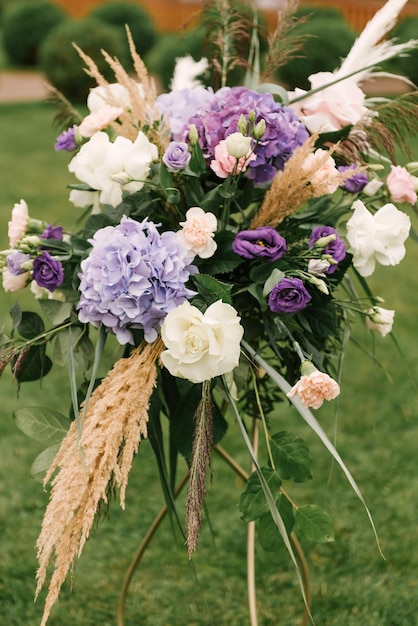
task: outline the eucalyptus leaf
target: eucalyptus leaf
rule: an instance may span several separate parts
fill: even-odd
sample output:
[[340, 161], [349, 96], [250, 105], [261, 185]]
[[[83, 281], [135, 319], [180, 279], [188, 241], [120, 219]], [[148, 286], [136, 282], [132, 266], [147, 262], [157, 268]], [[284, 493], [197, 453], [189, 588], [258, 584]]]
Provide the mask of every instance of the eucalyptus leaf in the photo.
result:
[[63, 439], [67, 432], [70, 424], [70, 420], [57, 411], [51, 409], [40, 407], [26, 407], [14, 411], [13, 415], [17, 426], [24, 434], [33, 439], [46, 445], [52, 445], [58, 443]]
[[69, 318], [71, 314], [73, 306], [71, 302], [61, 302], [54, 300], [42, 300], [42, 298], [39, 302], [42, 310], [47, 318], [53, 325], [57, 325], [61, 324]]
[[[241, 494], [239, 506], [244, 521], [248, 522], [256, 520], [267, 514], [271, 516], [269, 512], [269, 506], [258, 475], [255, 471], [249, 478], [246, 487], [245, 491]], [[263, 475], [270, 490], [273, 495], [278, 493], [282, 482], [279, 474], [271, 468], [260, 468]]]
[[296, 437], [287, 431], [282, 431], [273, 435], [270, 441], [271, 452], [275, 466], [281, 477], [285, 480], [293, 479], [297, 482], [304, 482], [312, 478], [311, 469], [311, 461], [308, 447], [300, 437]]
[[334, 535], [333, 524], [331, 519], [327, 512], [317, 505], [305, 505], [297, 508], [295, 515], [295, 525], [298, 531], [309, 541], [319, 543], [325, 543], [334, 541]]
[[31, 467], [31, 474], [33, 479], [38, 482], [43, 483], [45, 475], [52, 463], [60, 447], [60, 442], [47, 448], [40, 453], [35, 459]]
[[[91, 366], [94, 359], [94, 346], [83, 329], [77, 326], [71, 329], [71, 339], [74, 363], [76, 370], [81, 371], [87, 371]], [[70, 342], [70, 332], [67, 327], [57, 333], [54, 346], [53, 359], [54, 363], [63, 367], [67, 366], [68, 360], [68, 353]]]

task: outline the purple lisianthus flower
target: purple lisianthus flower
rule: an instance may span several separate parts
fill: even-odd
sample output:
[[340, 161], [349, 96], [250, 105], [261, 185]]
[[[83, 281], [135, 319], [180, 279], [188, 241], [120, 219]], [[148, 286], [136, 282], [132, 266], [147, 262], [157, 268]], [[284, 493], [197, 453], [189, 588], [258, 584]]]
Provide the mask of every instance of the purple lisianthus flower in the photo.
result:
[[273, 227], [266, 226], [251, 230], [243, 230], [237, 234], [232, 244], [233, 251], [240, 256], [246, 259], [264, 258], [273, 261], [280, 259], [284, 254], [286, 250], [286, 241]]
[[265, 185], [273, 179], [278, 170], [282, 170], [285, 164], [297, 147], [301, 145], [307, 140], [309, 135], [307, 130], [295, 112], [290, 108], [276, 102], [270, 93], [261, 93], [242, 87], [224, 87], [217, 91], [211, 98], [204, 102], [188, 121], [182, 133], [183, 140], [187, 140], [190, 126], [194, 124], [198, 132], [200, 146], [206, 159], [210, 160], [214, 158], [216, 146], [229, 135], [238, 131], [238, 123], [242, 114], [248, 119], [250, 112], [255, 112], [254, 125], [264, 119], [265, 125], [265, 132], [257, 144], [254, 151], [257, 158], [249, 163], [245, 176], [253, 181], [257, 185]]
[[163, 162], [170, 171], [177, 171], [185, 169], [189, 163], [191, 158], [191, 154], [189, 151], [188, 144], [185, 142], [178, 142], [172, 141], [168, 146], [162, 158]]
[[61, 226], [54, 226], [51, 224], [49, 224], [40, 235], [40, 238], [47, 239], [51, 239], [58, 240], [62, 241], [63, 237], [63, 227]]
[[12, 252], [8, 255], [6, 259], [7, 263], [7, 268], [11, 274], [15, 276], [20, 275], [28, 270], [22, 268], [22, 264], [30, 260], [30, 255], [22, 252], [18, 250]]
[[[357, 193], [361, 191], [365, 187], [369, 181], [367, 175], [363, 172], [357, 172], [351, 177], [346, 179], [341, 186], [343, 189], [351, 193]], [[356, 169], [356, 165], [349, 165], [347, 166], [339, 166], [338, 169], [339, 172], [343, 172]]]
[[167, 313], [187, 300], [196, 293], [185, 287], [190, 275], [197, 272], [196, 267], [190, 264], [190, 255], [177, 233], [170, 231], [160, 234], [154, 224], [146, 219], [140, 223], [124, 216], [117, 227], [109, 226], [98, 230], [90, 241], [93, 247], [88, 257], [81, 262], [80, 284], [79, 288], [81, 295], [78, 307], [79, 320], [85, 323], [90, 323], [97, 327], [102, 324], [110, 331], [114, 333], [121, 344], [133, 343], [132, 329], [143, 329], [146, 341], [151, 342], [155, 340]]
[[311, 300], [311, 296], [305, 287], [301, 279], [297, 278], [283, 278], [280, 282], [275, 285], [269, 296], [269, 307], [271, 311], [285, 313], [294, 313], [304, 309]]
[[338, 266], [337, 264], [345, 258], [346, 254], [346, 247], [344, 241], [339, 236], [337, 232], [334, 228], [327, 226], [318, 226], [313, 229], [309, 241], [309, 247], [312, 248], [319, 239], [328, 237], [331, 235], [335, 235], [335, 239], [329, 242], [323, 249], [323, 253], [330, 256], [337, 263], [330, 265], [326, 272], [329, 275], [335, 272]]
[[66, 130], [68, 131], [63, 131], [57, 138], [55, 145], [55, 150], [58, 151], [62, 150], [71, 152], [77, 149], [78, 145], [76, 141], [76, 135], [77, 125], [74, 125]]
[[38, 286], [45, 288], [52, 292], [63, 283], [63, 270], [61, 262], [52, 258], [50, 254], [45, 251], [35, 258], [33, 262], [33, 271], [32, 276]]

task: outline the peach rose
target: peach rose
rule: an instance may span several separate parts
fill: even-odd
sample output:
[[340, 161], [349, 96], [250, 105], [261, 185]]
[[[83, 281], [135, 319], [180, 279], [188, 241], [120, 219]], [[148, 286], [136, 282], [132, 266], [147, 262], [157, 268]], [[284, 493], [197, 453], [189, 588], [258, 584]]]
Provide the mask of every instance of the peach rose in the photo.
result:
[[336, 398], [340, 392], [340, 388], [337, 382], [331, 378], [328, 374], [318, 371], [310, 361], [305, 361], [301, 367], [301, 371], [302, 375], [298, 382], [294, 385], [287, 395], [290, 399], [297, 395], [304, 406], [308, 408], [319, 409], [322, 405], [324, 400], [331, 400]]
[[391, 198], [394, 202], [406, 202], [414, 205], [417, 201], [417, 195], [415, 191], [413, 180], [406, 168], [399, 166], [392, 166], [391, 171], [387, 177], [386, 182]]

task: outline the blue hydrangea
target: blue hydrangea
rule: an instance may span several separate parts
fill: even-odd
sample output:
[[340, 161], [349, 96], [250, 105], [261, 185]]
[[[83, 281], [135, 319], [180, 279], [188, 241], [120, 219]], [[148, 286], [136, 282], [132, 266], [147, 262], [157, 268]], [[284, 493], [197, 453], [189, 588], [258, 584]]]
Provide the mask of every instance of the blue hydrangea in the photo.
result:
[[199, 134], [199, 141], [206, 159], [214, 158], [215, 147], [230, 134], [238, 131], [238, 121], [243, 114], [247, 119], [251, 111], [255, 111], [255, 124], [264, 119], [266, 125], [266, 131], [255, 149], [256, 159], [250, 162], [245, 175], [257, 185], [264, 185], [271, 182], [278, 170], [282, 170], [285, 164], [297, 147], [305, 143], [309, 136], [308, 132], [295, 112], [290, 108], [276, 102], [270, 93], [259, 93], [243, 87], [224, 87], [218, 91], [203, 104], [189, 120], [183, 132], [183, 139], [187, 139], [189, 126], [195, 124]]
[[78, 314], [81, 322], [90, 323], [97, 327], [102, 324], [110, 331], [114, 333], [121, 344], [133, 343], [132, 329], [143, 329], [145, 340], [151, 342], [156, 339], [163, 321], [167, 313], [189, 299], [195, 293], [186, 287], [186, 282], [197, 269], [191, 263], [190, 252], [184, 247], [176, 232], [168, 231], [160, 234], [155, 224], [147, 220], [139, 222], [124, 216], [117, 227], [109, 226], [98, 230], [90, 241], [92, 248], [88, 257], [81, 263], [80, 284], [79, 288], [81, 295], [78, 307]]

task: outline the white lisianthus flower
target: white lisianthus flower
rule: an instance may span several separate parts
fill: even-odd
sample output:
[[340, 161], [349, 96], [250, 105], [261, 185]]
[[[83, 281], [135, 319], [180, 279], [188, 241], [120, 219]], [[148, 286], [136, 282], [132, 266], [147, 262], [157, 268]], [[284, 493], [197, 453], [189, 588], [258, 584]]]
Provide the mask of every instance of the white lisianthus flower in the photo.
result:
[[91, 113], [84, 118], [78, 127], [78, 131], [81, 136], [85, 138], [90, 138], [97, 132], [107, 127], [112, 122], [116, 120], [125, 110], [121, 107], [114, 107], [109, 105], [105, 105], [94, 113]]
[[17, 275], [13, 274], [7, 269], [3, 269], [2, 274], [2, 282], [3, 288], [5, 292], [12, 292], [20, 290], [26, 287], [30, 279], [30, 272], [23, 272]]
[[251, 152], [252, 137], [243, 136], [241, 132], [236, 132], [227, 136], [225, 140], [228, 153], [237, 159], [244, 157], [248, 157]]
[[[140, 131], [135, 142], [119, 135], [112, 144], [106, 132], [96, 132], [89, 141], [83, 145], [78, 153], [73, 158], [69, 164], [69, 170], [81, 181], [88, 184], [92, 189], [100, 191], [100, 202], [116, 207], [122, 200], [123, 192], [134, 193], [142, 188], [152, 162], [158, 158], [158, 148], [150, 142], [144, 133]], [[123, 171], [130, 182], [124, 185], [113, 179], [113, 175], [120, 175]]]
[[196, 62], [190, 54], [183, 57], [177, 58], [172, 79], [170, 86], [171, 91], [187, 89], [192, 90], [202, 86], [202, 83], [197, 78], [204, 73], [208, 68], [209, 64], [207, 59], [203, 58]]
[[[121, 107], [125, 110], [130, 110], [132, 107], [131, 98], [127, 88], [118, 83], [112, 83], [105, 86], [98, 86], [90, 90], [87, 100], [87, 106], [90, 112], [91, 113], [95, 113], [107, 105], [117, 106]], [[142, 85], [138, 82], [138, 97], [143, 99], [143, 90]]]
[[367, 311], [366, 318], [366, 323], [368, 327], [372, 330], [376, 330], [380, 332], [383, 337], [392, 331], [393, 322], [394, 322], [395, 311], [386, 309], [378, 306], [374, 306]]
[[15, 247], [21, 238], [26, 232], [29, 219], [29, 213], [27, 204], [22, 198], [20, 202], [15, 204], [12, 210], [11, 219], [8, 224], [8, 234], [10, 247]]
[[214, 237], [217, 226], [217, 220], [215, 215], [210, 212], [206, 212], [199, 207], [191, 207], [186, 213], [186, 221], [180, 223], [182, 230], [178, 231], [178, 235], [187, 249], [201, 258], [210, 258], [214, 253], [217, 247]]
[[384, 182], [376, 178], [370, 180], [361, 192], [368, 196], [373, 196], [377, 194], [377, 193], [381, 188], [384, 184]]
[[372, 214], [360, 200], [356, 200], [352, 207], [354, 211], [352, 216], [347, 223], [347, 239], [350, 247], [348, 251], [353, 254], [353, 265], [363, 277], [371, 276], [375, 268], [376, 261], [384, 265], [397, 265], [405, 256], [405, 248], [404, 244], [409, 234], [411, 224], [409, 216], [396, 208], [393, 204], [389, 203], [380, 208], [376, 213]]
[[173, 376], [187, 379], [194, 383], [199, 383], [229, 372], [238, 365], [240, 353], [240, 344], [243, 334], [243, 328], [240, 323], [240, 318], [233, 307], [219, 300], [213, 304], [203, 313], [187, 301], [167, 314], [161, 330], [162, 339], [167, 349], [160, 355], [163, 364]]
[[314, 275], [319, 276], [325, 276], [327, 271], [331, 265], [330, 262], [324, 259], [310, 259], [308, 265], [308, 272]]

